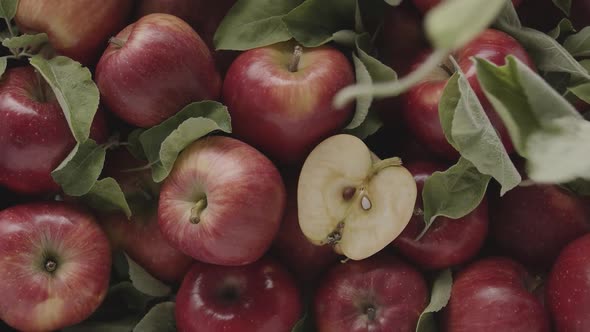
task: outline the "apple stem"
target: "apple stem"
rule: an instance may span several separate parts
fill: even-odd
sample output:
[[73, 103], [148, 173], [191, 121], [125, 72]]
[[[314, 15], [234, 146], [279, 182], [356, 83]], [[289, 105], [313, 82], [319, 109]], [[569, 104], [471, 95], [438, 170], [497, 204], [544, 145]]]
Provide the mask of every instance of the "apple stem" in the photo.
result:
[[302, 55], [303, 51], [303, 49], [300, 45], [296, 45], [294, 49], [293, 55], [290, 63], [288, 68], [290, 72], [297, 72], [299, 68], [300, 59]]
[[116, 45], [119, 49], [120, 48], [124, 47], [125, 43], [125, 41], [119, 38], [113, 37], [112, 36], [109, 40], [109, 43]]
[[376, 162], [373, 166], [372, 174], [376, 174], [382, 170], [389, 167], [398, 167], [402, 165], [402, 160], [398, 157], [394, 157], [386, 159]]
[[207, 202], [206, 198], [203, 198], [196, 202], [196, 204], [191, 208], [190, 222], [194, 224], [198, 224], [201, 220], [200, 214], [201, 216], [201, 214], [207, 206]]
[[45, 270], [50, 273], [54, 272], [57, 268], [57, 262], [51, 259], [48, 259], [45, 263]]

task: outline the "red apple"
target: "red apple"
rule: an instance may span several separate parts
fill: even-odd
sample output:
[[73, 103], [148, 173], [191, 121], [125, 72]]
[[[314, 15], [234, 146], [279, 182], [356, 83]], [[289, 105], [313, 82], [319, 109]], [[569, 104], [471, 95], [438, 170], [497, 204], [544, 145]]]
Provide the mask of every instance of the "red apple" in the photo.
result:
[[178, 332], [223, 331], [276, 332], [290, 332], [301, 315], [302, 307], [302, 301], [298, 290], [293, 279], [283, 267], [273, 260], [265, 257], [251, 264], [238, 267], [227, 267], [195, 262], [184, 280], [176, 298], [175, 314]]
[[0, 272], [0, 318], [9, 325], [19, 330], [30, 331], [53, 331], [85, 320], [102, 302], [108, 289], [111, 263], [111, 254], [108, 239], [96, 223], [94, 217], [81, 209], [63, 203], [52, 202], [23, 204], [0, 211]]
[[[139, 18], [152, 13], [165, 13], [174, 15], [186, 21], [201, 37], [211, 50], [215, 49], [213, 42], [213, 37], [220, 23], [227, 13], [237, 0], [220, 0], [216, 1], [204, 0], [141, 0], [138, 5], [136, 15]], [[237, 52], [225, 51], [214, 51], [213, 56], [218, 68], [224, 74], [237, 54]]]
[[493, 204], [490, 217], [490, 235], [496, 245], [507, 254], [523, 263], [532, 267], [543, 269], [549, 268], [557, 257], [561, 249], [570, 242], [590, 231], [590, 209], [588, 202], [554, 185], [532, 185], [517, 187], [507, 193]]
[[[447, 81], [454, 70], [452, 64], [446, 62], [420, 83], [416, 85], [403, 95], [403, 112], [405, 123], [416, 138], [433, 152], [442, 157], [452, 160], [458, 159], [459, 154], [448, 142], [444, 136], [438, 113], [438, 105]], [[514, 148], [507, 131], [500, 118], [484, 95], [477, 79], [472, 57], [480, 57], [498, 65], [504, 65], [506, 55], [512, 55], [531, 67], [535, 67], [532, 60], [521, 45], [514, 39], [508, 35], [498, 30], [488, 29], [482, 33], [453, 55], [479, 99], [491, 122], [496, 129], [508, 153], [513, 152]], [[423, 61], [420, 59], [415, 66], [419, 65]]]
[[243, 52], [232, 64], [227, 73], [223, 87], [223, 98], [232, 117], [233, 133], [239, 138], [259, 149], [272, 159], [284, 164], [297, 164], [302, 162], [313, 147], [345, 126], [353, 110], [353, 105], [349, 105], [342, 109], [333, 109], [332, 102], [334, 95], [342, 88], [354, 83], [354, 72], [350, 63], [342, 53], [329, 46], [300, 50], [291, 43], [282, 43]]
[[[463, 264], [475, 256], [483, 245], [487, 235], [488, 227], [488, 213], [487, 202], [485, 198], [475, 210], [463, 217], [456, 220], [444, 217], [438, 217], [429, 229], [420, 240], [416, 240], [417, 236], [421, 233], [424, 228], [423, 207], [422, 196], [418, 194], [414, 215], [408, 225], [397, 239], [392, 244], [402, 255], [415, 264], [425, 269], [432, 270], [442, 269]], [[421, 192], [427, 178], [436, 171], [445, 171], [446, 167], [429, 162], [418, 162], [404, 165], [412, 173], [416, 182], [419, 192]]]
[[108, 153], [104, 174], [117, 180], [126, 196], [131, 208], [133, 215], [129, 221], [122, 213], [114, 213], [104, 217], [101, 222], [115, 248], [124, 250], [128, 256], [141, 266], [149, 273], [162, 281], [170, 283], [180, 282], [189, 268], [193, 260], [178, 250], [172, 247], [164, 237], [159, 229], [157, 213], [159, 190], [159, 185], [153, 182], [150, 171], [146, 170], [129, 172], [128, 170], [142, 166], [145, 162], [137, 160], [128, 152], [124, 149], [120, 149]]
[[311, 243], [303, 233], [299, 225], [297, 206], [297, 183], [298, 173], [293, 172], [288, 174], [284, 177], [286, 182], [287, 196], [286, 206], [284, 216], [279, 230], [273, 244], [274, 251], [285, 265], [304, 283], [312, 282], [331, 266], [338, 262], [340, 258], [330, 246], [318, 246]]
[[99, 61], [96, 71], [96, 81], [105, 104], [109, 109], [128, 123], [141, 127], [150, 127], [158, 124], [175, 114], [191, 102], [219, 98], [221, 81], [209, 49], [196, 32], [185, 22], [174, 16], [166, 14], [151, 14], [126, 27], [113, 38]]
[[441, 326], [445, 332], [489, 332], [505, 331], [516, 332], [550, 332], [550, 325], [547, 313], [540, 302], [527, 288], [533, 281], [531, 277], [521, 265], [507, 258], [493, 257], [475, 262], [462, 271], [455, 277], [449, 302], [443, 310]]
[[590, 306], [590, 257], [587, 252], [590, 252], [590, 235], [586, 235], [569, 244], [563, 249], [553, 267], [546, 283], [546, 301], [551, 314], [556, 332], [585, 331], [590, 331], [590, 316], [587, 311]]
[[286, 197], [285, 188], [278, 170], [265, 156], [247, 144], [229, 137], [215, 136], [198, 140], [184, 150], [176, 161], [174, 167], [161, 188], [158, 212], [160, 229], [171, 245], [197, 260], [218, 265], [243, 265], [256, 261], [268, 250], [279, 228], [284, 211]]
[[315, 296], [314, 309], [317, 325], [319, 332], [345, 331], [356, 332], [389, 331], [404, 332], [414, 332], [420, 315], [428, 303], [428, 288], [422, 275], [411, 266], [395, 257], [381, 254], [361, 261], [350, 261], [333, 268], [322, 281]]
[[[52, 91], [41, 76], [37, 75], [31, 66], [10, 69], [4, 74], [0, 83], [0, 185], [18, 193], [30, 195], [52, 193], [59, 191], [59, 185], [51, 178], [51, 173], [73, 149], [76, 143], [60, 106]], [[100, 142], [106, 140], [107, 132], [105, 121], [102, 112], [97, 112], [91, 131], [91, 137]]]
[[19, 28], [24, 32], [46, 32], [52, 45], [58, 53], [72, 58], [88, 66], [94, 65], [107, 44], [107, 40], [124, 26], [131, 13], [133, 0], [106, 0], [102, 1], [88, 0], [50, 0], [46, 1], [30, 0], [20, 0], [16, 14], [15, 20]]
[[[418, 8], [419, 8], [421, 12], [425, 14], [426, 13], [431, 9], [440, 3], [443, 0], [413, 0], [414, 5]], [[523, 0], [512, 0], [514, 6], [517, 7], [520, 5]]]

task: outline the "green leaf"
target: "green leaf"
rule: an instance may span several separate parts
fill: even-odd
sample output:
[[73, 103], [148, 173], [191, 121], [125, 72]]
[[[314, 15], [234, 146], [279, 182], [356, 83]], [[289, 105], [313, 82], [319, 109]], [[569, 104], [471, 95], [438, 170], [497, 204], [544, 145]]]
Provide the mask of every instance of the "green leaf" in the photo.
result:
[[536, 182], [545, 183], [563, 183], [579, 178], [590, 178], [590, 157], [587, 144], [590, 140], [590, 122], [585, 121], [572, 105], [532, 70], [513, 56], [508, 56], [506, 65], [500, 67], [481, 59], [476, 60], [477, 75], [484, 92], [505, 124], [519, 154], [526, 158], [529, 177]]
[[344, 129], [343, 132], [344, 133], [352, 135], [364, 140], [366, 138], [376, 133], [383, 125], [381, 118], [376, 111], [370, 110], [363, 122], [357, 127], [353, 129]]
[[506, 0], [448, 0], [442, 2], [427, 13], [424, 20], [425, 31], [427, 36], [436, 49], [454, 50], [461, 47], [470, 41], [485, 29], [491, 25], [503, 8]]
[[86, 142], [77, 144], [71, 152], [51, 174], [56, 183], [58, 183], [66, 194], [72, 196], [81, 196], [89, 192], [99, 177], [105, 161], [106, 151], [104, 147], [96, 144], [95, 140], [89, 139]]
[[26, 49], [36, 50], [41, 46], [48, 42], [48, 37], [46, 33], [40, 33], [36, 34], [25, 34], [2, 40], [2, 45], [8, 48], [17, 49], [21, 48]]
[[590, 196], [590, 180], [577, 179], [564, 185], [565, 188], [574, 193], [581, 196]]
[[132, 316], [112, 321], [99, 321], [95, 322], [91, 321], [86, 321], [76, 325], [62, 329], [62, 332], [130, 332], [137, 323], [139, 319], [136, 317]]
[[87, 194], [83, 196], [84, 201], [89, 205], [98, 210], [105, 211], [120, 211], [124, 213], [128, 219], [131, 217], [132, 213], [121, 188], [115, 179], [109, 177], [100, 180], [95, 183]]
[[590, 80], [590, 75], [586, 69], [557, 41], [550, 36], [539, 31], [530, 28], [522, 27], [511, 2], [507, 2], [507, 5], [502, 13], [496, 21], [495, 27], [509, 34], [520, 42], [532, 58], [535, 64], [540, 71], [549, 72], [561, 72], [571, 74], [574, 78], [579, 79]]
[[283, 21], [283, 17], [304, 1], [302, 0], [239, 0], [229, 11], [219, 26], [214, 36], [214, 42], [216, 50], [246, 50], [269, 45], [288, 40], [292, 38], [291, 34]]
[[36, 55], [30, 59], [31, 65], [37, 69], [48, 83], [53, 91], [60, 105], [75, 139], [79, 142], [84, 142], [89, 136], [91, 125], [99, 104], [99, 92], [96, 84], [92, 81], [92, 77], [90, 71], [79, 63], [69, 58], [62, 56], [58, 56], [48, 60], [38, 55]]
[[175, 310], [175, 302], [163, 302], [154, 306], [133, 329], [133, 332], [176, 332]]
[[0, 17], [5, 19], [9, 21], [13, 19], [16, 14], [16, 13], [18, 6], [19, 1], [17, 0], [0, 0]]
[[570, 13], [572, 0], [552, 0], [555, 5], [565, 14], [570, 17]]
[[571, 53], [575, 57], [579, 57], [590, 56], [590, 26], [584, 28], [579, 32], [568, 37], [565, 41], [563, 45], [565, 49]]
[[152, 167], [152, 176], [155, 182], [161, 182], [169, 173], [179, 153], [187, 146], [193, 142], [215, 131], [222, 131], [227, 133], [231, 133], [231, 125], [230, 116], [226, 107], [217, 102], [211, 101], [204, 101], [190, 104], [174, 116], [168, 119], [159, 125], [147, 130], [141, 134], [139, 138], [146, 156]]
[[560, 21], [556, 27], [547, 33], [548, 35], [554, 39], [558, 39], [559, 38], [564, 34], [575, 32], [575, 28], [573, 26], [572, 22], [568, 19], [565, 18]]
[[6, 71], [7, 65], [8, 56], [4, 56], [0, 57], [0, 79]]
[[590, 103], [590, 82], [586, 83], [575, 86], [568, 89], [571, 92], [577, 97], [587, 103]]
[[460, 153], [462, 157], [468, 160], [483, 174], [490, 175], [502, 185], [501, 195], [517, 186], [521, 181], [520, 175], [510, 158], [483, 108], [465, 76], [459, 69], [448, 82], [443, 93], [439, 107], [439, 113], [444, 132], [447, 139]]
[[[369, 94], [365, 96], [361, 96], [357, 98], [356, 107], [355, 113], [352, 119], [345, 129], [353, 129], [359, 126], [365, 119], [368, 113], [373, 99]], [[371, 77], [367, 69], [364, 64], [357, 56], [353, 54], [352, 56], [355, 69], [356, 79], [356, 83], [372, 83]]]
[[309, 47], [316, 47], [331, 41], [335, 32], [345, 29], [352, 29], [355, 25], [356, 0], [307, 0], [302, 4], [294, 9], [282, 19], [293, 37], [304, 46]]
[[416, 332], [437, 332], [436, 323], [434, 317], [434, 313], [438, 312], [445, 307], [450, 299], [452, 289], [453, 279], [452, 273], [450, 269], [445, 269], [438, 274], [434, 282], [432, 289], [430, 302], [420, 316], [416, 328]]
[[402, 0], [385, 0], [386, 3], [392, 6], [397, 6], [401, 4]]
[[169, 295], [171, 292], [171, 288], [155, 278], [145, 271], [145, 269], [132, 260], [126, 253], [125, 255], [129, 268], [129, 276], [132, 283], [134, 287], [144, 294], [156, 297], [161, 297]]
[[136, 159], [141, 160], [147, 160], [143, 147], [139, 139], [141, 135], [145, 130], [141, 128], [137, 128], [130, 133], [127, 138], [127, 149]]
[[480, 173], [474, 165], [465, 158], [460, 158], [458, 162], [450, 168], [444, 172], [436, 172], [427, 178], [425, 182], [422, 194], [424, 205], [424, 218], [426, 225], [423, 234], [427, 230], [434, 221], [436, 217], [443, 216], [455, 219], [461, 218], [475, 209], [481, 202], [484, 196], [491, 177]]

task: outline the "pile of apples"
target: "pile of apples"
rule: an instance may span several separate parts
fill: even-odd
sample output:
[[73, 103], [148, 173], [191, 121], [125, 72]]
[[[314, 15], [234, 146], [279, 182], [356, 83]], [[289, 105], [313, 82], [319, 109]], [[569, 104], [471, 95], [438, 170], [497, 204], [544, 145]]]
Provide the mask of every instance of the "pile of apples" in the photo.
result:
[[[243, 0], [19, 0], [13, 28], [25, 33], [46, 33], [50, 49], [35, 50], [44, 56], [64, 55], [89, 68], [100, 94], [100, 104], [90, 127], [90, 138], [108, 149], [101, 176], [116, 179], [133, 215], [108, 211], [64, 191], [52, 175], [76, 145], [68, 112], [63, 106], [63, 99], [24, 58], [27, 52], [2, 54], [12, 58], [0, 81], [0, 321], [0, 331], [55, 331], [314, 332], [436, 331], [577, 332], [590, 331], [590, 199], [555, 184], [541, 184], [527, 180], [501, 197], [494, 183], [476, 209], [458, 219], [440, 216], [425, 230], [422, 188], [432, 173], [444, 171], [461, 156], [447, 140], [439, 118], [439, 101], [455, 67], [446, 62], [398, 97], [381, 99], [375, 103], [384, 126], [364, 140], [343, 131], [355, 113], [355, 102], [337, 108], [332, 101], [339, 91], [355, 83], [355, 64], [341, 46], [330, 43], [317, 47], [302, 47], [292, 40], [243, 51], [215, 50], [214, 34], [230, 9]], [[150, 167], [132, 148], [133, 133], [166, 123], [188, 104], [213, 100], [222, 103], [231, 117], [231, 133], [212, 130], [182, 149], [163, 181], [155, 181]], [[370, 21], [376, 58], [403, 76], [421, 65], [431, 49], [423, 30], [423, 16], [441, 0], [405, 0], [401, 5], [386, 7], [381, 25]], [[535, 61], [518, 41], [506, 33], [490, 27], [452, 54], [516, 165], [522, 164], [505, 125], [481, 89], [471, 57], [479, 57], [501, 66], [510, 54], [535, 71]], [[546, 32], [557, 25], [561, 17], [551, 0], [514, 0], [523, 24]], [[590, 1], [573, 0], [571, 20], [578, 31], [590, 23]], [[579, 99], [574, 105], [583, 114], [590, 106]]]

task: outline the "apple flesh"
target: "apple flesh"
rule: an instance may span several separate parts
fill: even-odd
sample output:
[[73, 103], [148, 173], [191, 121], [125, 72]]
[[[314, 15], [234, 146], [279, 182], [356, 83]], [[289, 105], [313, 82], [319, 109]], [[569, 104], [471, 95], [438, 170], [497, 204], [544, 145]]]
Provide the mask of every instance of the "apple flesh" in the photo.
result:
[[314, 147], [324, 139], [336, 133], [346, 125], [353, 111], [353, 104], [340, 109], [333, 109], [332, 100], [338, 91], [354, 82], [354, 72], [350, 63], [341, 52], [329, 46], [323, 46], [311, 49], [303, 49], [291, 43], [281, 43], [244, 52], [231, 65], [225, 78], [223, 88], [223, 99], [231, 115], [233, 131], [236, 137], [255, 147], [280, 164], [300, 164]]
[[551, 330], [547, 313], [538, 299], [527, 288], [533, 284], [533, 279], [521, 265], [511, 259], [498, 257], [492, 257], [475, 262], [460, 272], [455, 278], [452, 288], [450, 300], [442, 313], [442, 327], [444, 332], [465, 332], [469, 331], [488, 332], [504, 331], [519, 332], [547, 332]]
[[[41, 76], [36, 74], [31, 66], [10, 69], [4, 73], [0, 85], [0, 186], [4, 186], [14, 192], [27, 195], [53, 194], [59, 191], [60, 187], [51, 177], [51, 173], [73, 149], [76, 143], [62, 110], [52, 91]], [[103, 112], [99, 110], [96, 114], [91, 130], [90, 136], [98, 142], [106, 141], [107, 130]]]
[[[447, 82], [454, 70], [451, 63], [443, 64], [420, 83], [416, 85], [403, 95], [402, 109], [405, 123], [413, 135], [430, 150], [440, 157], [455, 161], [460, 155], [447, 141], [440, 122], [438, 107], [440, 100]], [[490, 120], [500, 137], [508, 153], [512, 153], [514, 148], [505, 126], [485, 96], [477, 78], [472, 57], [479, 57], [487, 60], [497, 65], [505, 65], [505, 56], [512, 55], [534, 69], [533, 62], [522, 46], [512, 37], [500, 31], [492, 29], [487, 29], [461, 49], [456, 51], [453, 55], [477, 96]], [[419, 59], [415, 66], [419, 66], [424, 59]]]
[[[437, 270], [464, 264], [478, 253], [485, 241], [488, 231], [488, 209], [487, 200], [484, 198], [478, 207], [464, 217], [457, 219], [452, 219], [445, 217], [438, 217], [424, 235], [418, 241], [417, 238], [423, 230], [425, 225], [423, 215], [423, 204], [421, 195], [418, 195], [412, 219], [408, 225], [396, 240], [392, 244], [403, 256], [413, 263], [427, 270]], [[405, 166], [413, 175], [420, 193], [427, 178], [437, 171], [445, 171], [446, 167], [429, 162], [416, 162]]]
[[186, 276], [177, 294], [175, 312], [176, 321], [179, 332], [221, 331], [282, 332], [290, 332], [301, 315], [302, 311], [302, 300], [294, 281], [287, 271], [275, 261], [268, 258], [263, 258], [251, 264], [237, 267], [227, 267], [195, 262]]
[[359, 332], [386, 331], [407, 332], [414, 332], [420, 315], [428, 303], [428, 287], [422, 275], [413, 267], [393, 256], [386, 256], [381, 254], [362, 261], [352, 261], [337, 266], [330, 270], [320, 284], [314, 300], [314, 311], [319, 332], [338, 332], [342, 331]]
[[271, 161], [251, 146], [232, 138], [217, 136], [200, 139], [193, 143], [182, 152], [161, 188], [158, 212], [160, 228], [165, 238], [176, 248], [197, 260], [218, 265], [243, 265], [251, 263], [260, 258], [269, 248], [278, 231], [284, 211], [286, 196], [284, 184], [278, 171]]
[[81, 322], [93, 313], [103, 300], [108, 289], [111, 263], [111, 254], [108, 239], [97, 224], [93, 216], [75, 207], [61, 203], [31, 203], [14, 206], [0, 212], [0, 272], [0, 290], [3, 295], [0, 301], [0, 319], [16, 329], [26, 331], [52, 331]]
[[44, 32], [48, 34], [50, 43], [57, 52], [78, 61], [87, 66], [93, 66], [106, 46], [108, 38], [124, 27], [131, 13], [133, 0], [105, 0], [101, 1], [89, 0], [57, 0], [49, 1], [27, 0], [20, 0], [15, 18], [16, 23], [20, 30], [26, 33]]
[[564, 248], [553, 266], [546, 283], [546, 299], [547, 305], [551, 313], [556, 332], [582, 331], [586, 331], [590, 330], [590, 315], [588, 315], [588, 309], [590, 305], [590, 257], [588, 253], [590, 250], [590, 235], [585, 235], [569, 244]]
[[115, 178], [121, 187], [133, 212], [131, 219], [127, 219], [122, 213], [112, 213], [101, 218], [101, 223], [109, 237], [115, 249], [122, 249], [133, 260], [141, 266], [151, 275], [164, 282], [171, 283], [180, 282], [194, 260], [171, 246], [161, 233], [158, 223], [157, 211], [159, 192], [159, 185], [152, 181], [150, 170], [128, 171], [139, 167], [146, 163], [135, 159], [126, 149], [120, 149], [109, 152], [105, 166], [104, 175]]
[[96, 80], [103, 101], [110, 110], [125, 121], [139, 127], [151, 127], [160, 123], [178, 112], [189, 103], [205, 100], [213, 100], [219, 97], [221, 86], [221, 78], [216, 69], [210, 50], [195, 31], [185, 22], [177, 17], [167, 14], [151, 14], [126, 27], [113, 38], [99, 61], [96, 71]]
[[308, 284], [314, 281], [332, 265], [336, 264], [340, 260], [340, 256], [335, 253], [333, 249], [328, 246], [319, 246], [315, 245], [308, 240], [303, 233], [299, 225], [297, 205], [297, 184], [298, 172], [284, 176], [286, 184], [287, 194], [286, 208], [282, 222], [273, 244], [273, 251], [280, 259], [294, 274], [301, 282]]
[[301, 171], [298, 186], [298, 213], [300, 227], [306, 237], [314, 244], [333, 246], [335, 251], [354, 260], [361, 260], [378, 252], [394, 240], [403, 230], [410, 220], [417, 194], [416, 184], [411, 174], [401, 165], [401, 161], [397, 158], [381, 160], [374, 155], [361, 140], [352, 135], [340, 134], [326, 139], [313, 150], [306, 160]]
[[549, 268], [554, 262], [562, 248], [570, 242], [590, 231], [590, 210], [588, 202], [554, 185], [531, 185], [516, 187], [494, 202], [492, 206], [490, 218], [490, 236], [497, 247], [510, 256], [531, 267], [544, 270]]

